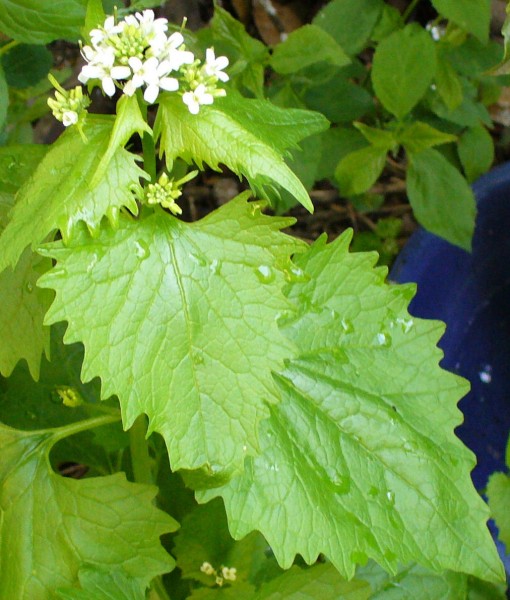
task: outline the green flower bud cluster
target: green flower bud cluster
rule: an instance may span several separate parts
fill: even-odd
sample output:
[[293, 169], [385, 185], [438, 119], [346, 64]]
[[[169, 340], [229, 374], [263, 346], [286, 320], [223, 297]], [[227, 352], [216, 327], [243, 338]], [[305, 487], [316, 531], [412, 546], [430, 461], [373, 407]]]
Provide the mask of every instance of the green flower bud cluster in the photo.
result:
[[66, 90], [62, 88], [55, 78], [50, 74], [48, 77], [56, 89], [54, 98], [48, 98], [47, 102], [55, 118], [61, 122], [67, 127], [73, 125], [78, 125], [80, 132], [87, 115], [87, 108], [90, 104], [90, 99], [83, 95], [82, 87], [78, 86], [70, 90]]
[[182, 210], [176, 201], [182, 194], [182, 186], [188, 181], [195, 177], [198, 171], [192, 171], [180, 180], [176, 181], [170, 179], [166, 173], [162, 174], [156, 183], [152, 183], [147, 185], [144, 196], [146, 202], [150, 205], [154, 205], [158, 204], [167, 209], [175, 215], [182, 215]]

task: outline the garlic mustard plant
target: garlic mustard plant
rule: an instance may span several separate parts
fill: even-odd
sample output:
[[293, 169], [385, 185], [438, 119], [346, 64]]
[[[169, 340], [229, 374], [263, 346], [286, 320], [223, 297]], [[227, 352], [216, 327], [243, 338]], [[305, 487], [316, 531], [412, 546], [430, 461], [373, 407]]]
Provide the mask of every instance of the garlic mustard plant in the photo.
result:
[[[452, 22], [437, 42], [422, 26], [407, 23], [384, 0], [331, 0], [313, 21], [271, 49], [249, 36], [240, 23], [218, 5], [207, 32], [177, 31], [138, 0], [107, 17], [101, 0], [0, 2], [0, 69], [0, 99], [5, 98], [7, 59], [14, 49], [31, 53], [34, 45], [82, 37], [79, 83], [104, 95], [111, 114], [98, 114], [82, 86], [65, 90], [65, 74], [55, 68], [49, 78], [55, 90], [47, 105], [65, 129], [52, 144], [18, 143], [27, 132], [9, 103], [0, 151], [0, 599], [109, 598], [205, 598], [384, 597], [387, 590], [418, 600], [433, 594], [465, 600], [483, 587], [493, 599], [505, 573], [487, 526], [488, 508], [470, 481], [475, 458], [453, 432], [463, 419], [456, 404], [468, 388], [467, 382], [439, 367], [441, 324], [409, 316], [412, 286], [388, 285], [373, 253], [351, 253], [349, 231], [329, 243], [324, 235], [311, 244], [291, 234], [294, 219], [277, 215], [283, 203], [299, 202], [311, 212], [314, 206], [298, 171], [300, 146], [317, 175], [335, 170], [338, 184], [358, 198], [374, 183], [391, 153], [390, 167], [406, 153], [410, 188], [434, 204], [440, 184], [463, 178], [433, 145], [455, 144], [464, 127], [433, 128], [447, 113], [431, 83], [444, 93], [459, 50], [459, 28], [482, 8], [459, 14], [458, 0], [431, 0], [452, 9]], [[189, 181], [206, 169], [238, 175], [246, 189], [201, 218], [194, 218]], [[346, 110], [364, 111], [355, 126], [344, 121]], [[464, 74], [456, 92], [478, 93]], [[471, 226], [456, 229], [464, 246]], [[474, 110], [458, 110], [454, 116], [459, 121]], [[455, 203], [452, 219], [463, 212]], [[497, 489], [489, 495], [499, 505]]]

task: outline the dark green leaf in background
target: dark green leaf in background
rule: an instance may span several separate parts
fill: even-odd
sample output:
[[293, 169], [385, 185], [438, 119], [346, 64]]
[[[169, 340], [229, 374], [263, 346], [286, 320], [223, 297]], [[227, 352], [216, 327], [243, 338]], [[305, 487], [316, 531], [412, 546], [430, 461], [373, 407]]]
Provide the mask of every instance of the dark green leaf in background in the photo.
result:
[[490, 0], [432, 0], [432, 4], [441, 15], [450, 20], [469, 33], [473, 34], [483, 43], [487, 41], [489, 32], [489, 27], [491, 15], [491, 4]]
[[482, 124], [478, 126], [470, 128], [464, 133], [461, 136], [458, 143], [458, 154], [468, 182], [472, 182], [489, 170], [494, 160], [494, 142], [492, 137], [488, 131]]
[[277, 72], [281, 74], [288, 74], [297, 72], [315, 63], [324, 62], [340, 67], [350, 64], [350, 59], [344, 52], [331, 35], [317, 25], [302, 25], [290, 34], [286, 40], [275, 47], [269, 65]]
[[463, 91], [462, 84], [455, 69], [446, 57], [439, 53], [438, 55], [437, 68], [435, 78], [435, 82], [438, 93], [449, 110], [454, 110], [462, 103], [463, 97]]
[[426, 123], [419, 121], [415, 121], [402, 129], [397, 136], [399, 143], [403, 145], [409, 153], [416, 153], [431, 147], [457, 141], [457, 137], [434, 128]]
[[323, 29], [333, 37], [346, 53], [352, 56], [361, 51], [365, 46], [381, 14], [385, 4], [382, 0], [358, 0], [354, 3], [350, 0], [332, 0], [314, 18], [313, 23]]
[[476, 210], [474, 195], [469, 185], [456, 168], [451, 165], [437, 150], [428, 149], [411, 156], [407, 177], [407, 185], [408, 195], [416, 218], [426, 229], [458, 246], [467, 250], [471, 250], [471, 242], [474, 229]]
[[320, 162], [317, 167], [317, 179], [333, 179], [336, 168], [341, 159], [350, 153], [367, 146], [365, 138], [361, 135], [359, 131], [353, 128], [335, 127], [319, 134], [321, 139], [322, 146]]
[[384, 168], [387, 154], [387, 150], [383, 147], [369, 146], [355, 151], [342, 158], [335, 171], [335, 178], [341, 194], [348, 197], [361, 194], [368, 190], [378, 179]]
[[6, 79], [4, 69], [0, 63], [0, 134], [4, 126], [7, 115], [7, 111], [9, 103], [9, 98], [8, 85]]
[[45, 44], [57, 39], [63, 39], [77, 40], [80, 35], [80, 30], [84, 23], [87, 0], [0, 0], [0, 31], [12, 38], [28, 44]]
[[2, 65], [4, 69], [7, 82], [11, 86], [17, 88], [26, 88], [35, 85], [47, 75], [53, 64], [53, 56], [50, 51], [43, 46], [35, 45], [22, 44], [14, 47], [7, 53], [2, 56]]
[[377, 96], [385, 108], [400, 119], [407, 115], [425, 94], [434, 77], [436, 70], [436, 52], [433, 40], [427, 32], [415, 24], [411, 24], [391, 35], [380, 43], [376, 50], [373, 60], [372, 79]]

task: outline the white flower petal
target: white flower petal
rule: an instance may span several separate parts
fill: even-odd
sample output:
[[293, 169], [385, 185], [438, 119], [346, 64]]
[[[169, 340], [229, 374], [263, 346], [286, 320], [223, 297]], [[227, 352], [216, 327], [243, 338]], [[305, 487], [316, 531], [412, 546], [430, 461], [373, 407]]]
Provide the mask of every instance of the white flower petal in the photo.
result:
[[144, 98], [149, 104], [153, 104], [157, 98], [159, 94], [159, 89], [158, 85], [149, 85], [146, 89], [144, 93]]
[[184, 39], [183, 35], [179, 32], [174, 32], [173, 34], [169, 36], [168, 40], [169, 44], [175, 48], [177, 48], [183, 44], [184, 43]]
[[137, 57], [131, 57], [127, 60], [129, 65], [133, 71], [134, 72], [136, 72], [141, 69], [143, 64], [141, 60]]
[[102, 88], [107, 95], [111, 97], [115, 94], [115, 85], [113, 79], [110, 77], [106, 76], [102, 78]]
[[76, 124], [78, 121], [78, 114], [74, 111], [65, 111], [63, 114], [62, 123], [63, 121], [64, 126], [68, 127], [68, 126]]
[[116, 80], [125, 79], [131, 76], [131, 71], [129, 67], [127, 66], [116, 66], [111, 68], [110, 74], [111, 78]]
[[174, 78], [165, 77], [160, 80], [159, 85], [160, 88], [165, 90], [168, 91], [175, 91], [179, 89], [179, 82], [178, 80]]

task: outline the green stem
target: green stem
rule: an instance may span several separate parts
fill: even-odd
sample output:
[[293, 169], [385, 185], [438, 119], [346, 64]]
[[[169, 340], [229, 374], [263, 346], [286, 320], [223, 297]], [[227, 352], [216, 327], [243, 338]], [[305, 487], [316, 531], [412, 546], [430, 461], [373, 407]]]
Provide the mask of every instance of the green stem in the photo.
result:
[[7, 53], [8, 52], [14, 47], [22, 43], [16, 40], [12, 40], [1, 47], [0, 48], [0, 56]]
[[135, 482], [145, 484], [153, 484], [152, 471], [152, 462], [149, 453], [147, 441], [145, 436], [147, 427], [145, 415], [141, 414], [135, 421], [129, 431], [131, 459], [133, 474]]
[[[151, 589], [157, 596], [161, 600], [171, 600], [171, 599], [163, 583], [161, 576], [157, 576], [151, 583]], [[149, 598], [153, 598], [150, 595]]]
[[[154, 140], [151, 134], [144, 132], [142, 138], [142, 145], [144, 164], [144, 169], [150, 177], [150, 181], [154, 183], [156, 180], [156, 157]], [[146, 105], [140, 90], [137, 90], [137, 96], [138, 102], [143, 118], [147, 123], [147, 105]]]
[[56, 444], [60, 440], [84, 431], [119, 421], [121, 417], [120, 414], [114, 415], [108, 415], [96, 417], [80, 421], [54, 429], [45, 430], [52, 434], [52, 445]]
[[406, 22], [420, 1], [421, 0], [411, 0], [411, 2], [410, 2], [405, 10], [402, 15], [402, 19], [405, 23]]
[[153, 138], [151, 134], [144, 132], [142, 139], [142, 145], [144, 161], [144, 169], [150, 177], [151, 182], [155, 183], [156, 179], [156, 162], [155, 147]]

